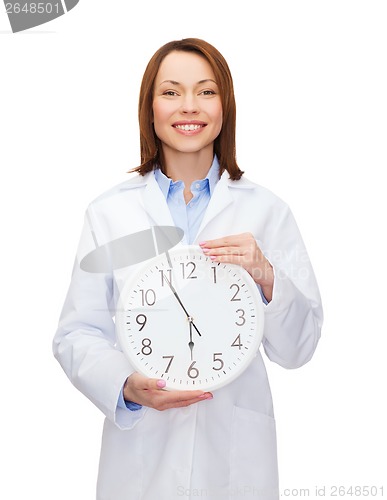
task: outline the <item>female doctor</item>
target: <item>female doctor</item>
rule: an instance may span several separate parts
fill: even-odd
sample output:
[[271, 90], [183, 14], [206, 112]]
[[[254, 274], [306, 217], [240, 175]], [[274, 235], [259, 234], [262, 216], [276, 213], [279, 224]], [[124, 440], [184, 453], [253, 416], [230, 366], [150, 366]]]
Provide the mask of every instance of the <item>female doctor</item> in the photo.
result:
[[317, 284], [298, 228], [287, 205], [269, 191], [246, 179], [236, 163], [235, 148], [235, 103], [232, 79], [226, 60], [213, 46], [200, 39], [186, 39], [167, 43], [156, 52], [146, 68], [141, 87], [139, 105], [141, 164], [129, 180], [103, 194], [89, 205], [70, 286], [53, 344], [55, 355], [69, 378], [106, 416], [103, 434], [97, 488], [97, 500], [171, 500], [179, 498], [261, 499], [270, 500], [279, 498], [275, 427], [271, 395], [261, 352], [237, 379], [212, 394], [201, 391], [166, 391], [164, 380], [146, 378], [134, 371], [116, 343], [113, 315], [123, 277], [119, 271], [87, 273], [78, 264], [95, 246], [95, 240], [102, 244], [155, 225], [175, 225], [184, 229], [183, 244], [198, 244], [213, 261], [240, 264], [251, 274], [261, 293], [265, 311], [263, 348], [269, 359], [287, 368], [299, 367], [311, 359], [320, 336], [322, 312]]

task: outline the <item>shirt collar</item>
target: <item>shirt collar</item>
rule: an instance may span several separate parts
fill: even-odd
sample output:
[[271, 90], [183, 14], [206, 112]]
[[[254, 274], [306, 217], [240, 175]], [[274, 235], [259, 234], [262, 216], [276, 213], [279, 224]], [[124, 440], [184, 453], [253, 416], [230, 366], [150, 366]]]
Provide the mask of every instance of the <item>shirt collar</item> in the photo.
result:
[[154, 175], [157, 182], [165, 198], [166, 199], [167, 199], [170, 187], [172, 180], [165, 175], [161, 170], [162, 169], [158, 168], [154, 170]]
[[215, 155], [210, 169], [206, 177], [209, 181], [210, 196], [211, 195], [212, 195], [216, 185], [219, 180], [219, 172], [220, 168], [218, 160], [216, 155]]
[[[210, 196], [212, 195], [216, 185], [219, 180], [219, 163], [216, 155], [215, 155], [211, 166], [205, 179], [208, 180]], [[167, 199], [173, 180], [169, 178], [162, 172], [160, 168], [154, 169], [154, 175], [157, 182], [166, 200]]]

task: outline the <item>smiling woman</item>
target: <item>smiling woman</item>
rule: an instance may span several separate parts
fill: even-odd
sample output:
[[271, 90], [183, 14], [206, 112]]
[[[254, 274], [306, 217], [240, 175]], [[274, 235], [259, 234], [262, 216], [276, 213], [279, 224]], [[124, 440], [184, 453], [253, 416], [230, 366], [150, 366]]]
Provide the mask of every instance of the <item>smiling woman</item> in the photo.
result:
[[[217, 84], [210, 64], [201, 55], [179, 51], [174, 51], [167, 55], [161, 64], [154, 85], [153, 113], [154, 129], [155, 133], [162, 145], [164, 168], [164, 174], [176, 181], [181, 175], [180, 169], [186, 166], [189, 185], [197, 178], [205, 178], [213, 158], [213, 143], [220, 133], [222, 126], [222, 103]], [[195, 162], [196, 168], [192, 169], [191, 162]], [[189, 162], [185, 161], [190, 157], [193, 159]], [[184, 154], [185, 162], [181, 161]]]
[[[178, 101], [182, 113], [183, 106], [204, 105], [204, 101], [208, 99], [216, 104], [208, 104], [208, 110], [220, 106], [216, 113], [222, 113], [216, 118], [222, 122], [217, 135], [213, 126], [213, 149], [218, 159], [220, 166], [220, 176], [226, 169], [231, 178], [236, 180], [240, 178], [243, 172], [238, 167], [235, 154], [235, 140], [236, 108], [232, 78], [227, 62], [219, 51], [210, 44], [202, 40], [194, 39], [186, 39], [167, 43], [156, 52], [149, 62], [145, 71], [140, 91], [139, 108], [140, 141], [141, 149], [141, 168], [133, 169], [142, 175], [154, 169], [157, 164], [163, 170], [165, 162], [164, 157], [164, 151], [154, 125], [154, 115], [158, 99], [164, 93], [165, 97]], [[177, 124], [190, 125], [186, 120], [193, 121], [198, 120], [197, 111], [190, 109], [192, 117], [179, 115]], [[195, 66], [191, 67], [194, 62]]]
[[[71, 381], [106, 415], [102, 444], [97, 493], [97, 500], [171, 500], [180, 498], [183, 492], [190, 500], [200, 491], [210, 498], [275, 500], [279, 498], [275, 424], [271, 394], [263, 359], [256, 345], [245, 370], [224, 386], [206, 385], [207, 381], [227, 374], [247, 353], [258, 324], [256, 310], [264, 310], [262, 346], [269, 359], [286, 368], [297, 368], [310, 360], [318, 343], [322, 321], [322, 308], [316, 280], [298, 228], [288, 206], [271, 192], [245, 178], [236, 161], [235, 142], [235, 101], [231, 75], [224, 57], [207, 42], [195, 38], [167, 43], [157, 51], [147, 66], [141, 86], [139, 108], [141, 163], [130, 180], [105, 193], [90, 204], [69, 291], [54, 342], [54, 352]], [[111, 268], [89, 273], [79, 263], [92, 252], [97, 241], [109, 248], [129, 235], [166, 226], [181, 227], [183, 254], [187, 245], [195, 244], [195, 260], [182, 261], [167, 253], [161, 264], [153, 260], [148, 271], [137, 280], [135, 288], [131, 288], [132, 279], [139, 274], [136, 266], [114, 266], [113, 259], [107, 259]], [[123, 318], [141, 362], [152, 367], [151, 378], [137, 372], [119, 341], [121, 330], [116, 331], [114, 319]], [[228, 264], [241, 265], [244, 278], [233, 281], [224, 288], [224, 300], [219, 303], [220, 271]], [[171, 378], [177, 359], [181, 361], [187, 384]], [[204, 260], [208, 265], [208, 279], [200, 281], [196, 271]], [[121, 305], [120, 298], [130, 291], [130, 311]], [[171, 301], [168, 316], [163, 299], [167, 291]], [[195, 293], [183, 295], [189, 289], [188, 282], [195, 283]], [[234, 361], [227, 361], [227, 351], [235, 355]], [[145, 248], [136, 249], [146, 259]], [[206, 314], [197, 304], [206, 304]], [[202, 388], [199, 373], [204, 373]]]

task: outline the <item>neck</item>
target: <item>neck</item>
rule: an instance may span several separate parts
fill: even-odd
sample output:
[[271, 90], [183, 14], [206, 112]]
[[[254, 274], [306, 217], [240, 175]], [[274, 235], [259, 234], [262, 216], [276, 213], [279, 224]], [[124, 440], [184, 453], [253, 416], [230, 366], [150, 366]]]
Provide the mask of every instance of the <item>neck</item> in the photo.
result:
[[197, 152], [187, 153], [169, 149], [168, 147], [163, 146], [163, 153], [165, 164], [164, 173], [174, 181], [182, 180], [188, 190], [193, 181], [205, 178], [213, 162], [213, 147], [212, 145]]

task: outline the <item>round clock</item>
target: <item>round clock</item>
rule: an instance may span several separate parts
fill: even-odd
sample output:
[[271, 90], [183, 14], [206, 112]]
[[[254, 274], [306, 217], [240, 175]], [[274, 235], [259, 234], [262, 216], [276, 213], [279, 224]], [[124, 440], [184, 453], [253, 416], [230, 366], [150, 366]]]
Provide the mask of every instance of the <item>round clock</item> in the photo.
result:
[[175, 390], [200, 389], [206, 391], [215, 390], [232, 381], [245, 370], [256, 354], [262, 338], [264, 315], [262, 299], [255, 283], [249, 274], [240, 266], [214, 262], [197, 246], [186, 246], [176, 248], [143, 263], [133, 277], [127, 281], [121, 293], [115, 319], [117, 335], [120, 346], [134, 368], [147, 377], [165, 379], [167, 389]]

